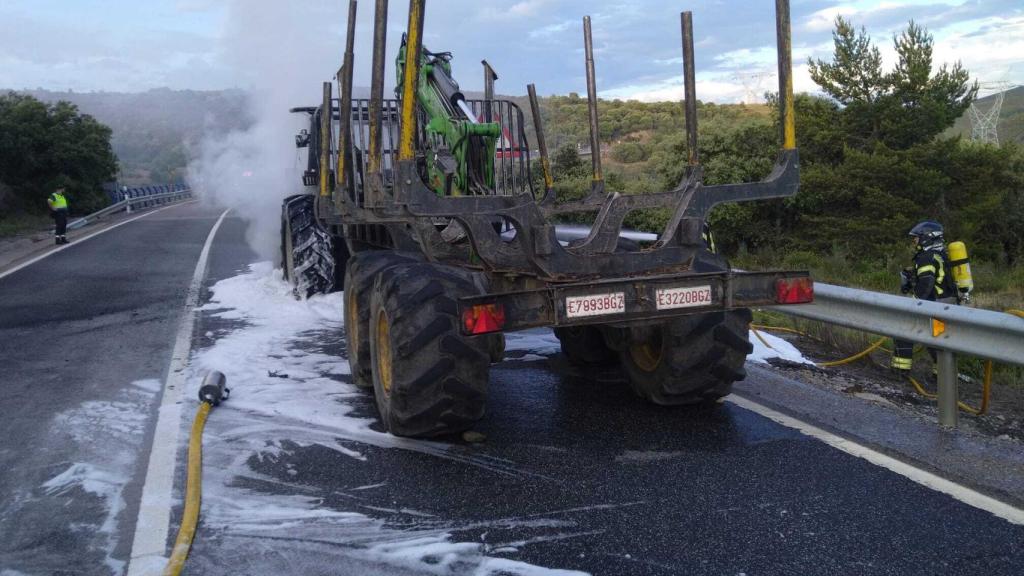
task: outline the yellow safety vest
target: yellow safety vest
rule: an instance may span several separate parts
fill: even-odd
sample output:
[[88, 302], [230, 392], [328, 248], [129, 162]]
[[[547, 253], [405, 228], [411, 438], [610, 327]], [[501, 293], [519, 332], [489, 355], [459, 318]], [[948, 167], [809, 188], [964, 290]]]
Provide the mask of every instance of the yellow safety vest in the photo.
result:
[[66, 198], [61, 194], [57, 193], [53, 193], [48, 200], [48, 203], [51, 209], [55, 210], [62, 209], [67, 209], [68, 204]]

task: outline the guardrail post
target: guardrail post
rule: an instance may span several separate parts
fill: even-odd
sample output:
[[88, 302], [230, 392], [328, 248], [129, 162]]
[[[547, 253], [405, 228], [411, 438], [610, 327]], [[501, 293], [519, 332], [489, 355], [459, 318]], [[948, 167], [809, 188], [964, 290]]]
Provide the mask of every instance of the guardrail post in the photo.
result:
[[956, 361], [953, 352], [946, 350], [937, 350], [939, 422], [941, 426], [955, 428], [958, 422], [958, 379]]

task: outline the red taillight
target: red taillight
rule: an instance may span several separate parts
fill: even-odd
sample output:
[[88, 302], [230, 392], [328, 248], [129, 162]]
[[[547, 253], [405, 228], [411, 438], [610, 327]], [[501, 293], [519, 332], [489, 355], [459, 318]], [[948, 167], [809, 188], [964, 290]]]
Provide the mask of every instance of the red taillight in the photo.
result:
[[813, 302], [814, 296], [813, 281], [808, 277], [803, 277], [799, 278], [785, 278], [776, 280], [776, 302], [780, 304], [797, 304]]
[[463, 310], [462, 318], [466, 332], [475, 335], [501, 331], [505, 323], [505, 313], [503, 304], [478, 304]]

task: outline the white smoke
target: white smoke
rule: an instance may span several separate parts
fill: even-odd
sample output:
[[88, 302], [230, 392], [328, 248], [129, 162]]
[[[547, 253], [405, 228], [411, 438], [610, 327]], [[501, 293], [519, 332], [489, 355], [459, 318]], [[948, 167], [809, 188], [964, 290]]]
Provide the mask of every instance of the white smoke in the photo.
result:
[[309, 122], [307, 114], [289, 114], [290, 107], [317, 105], [321, 98], [321, 83], [332, 78], [343, 56], [345, 16], [342, 2], [324, 0], [296, 3], [273, 0], [230, 0], [227, 4], [225, 25], [219, 55], [239, 85], [244, 86], [247, 93], [245, 114], [253, 121], [249, 129], [228, 133], [208, 133], [201, 141], [188, 168], [188, 181], [204, 201], [227, 208], [248, 221], [247, 242], [262, 259], [277, 258], [282, 197], [302, 192], [301, 174], [305, 167], [305, 149], [298, 153], [294, 143], [294, 135]]

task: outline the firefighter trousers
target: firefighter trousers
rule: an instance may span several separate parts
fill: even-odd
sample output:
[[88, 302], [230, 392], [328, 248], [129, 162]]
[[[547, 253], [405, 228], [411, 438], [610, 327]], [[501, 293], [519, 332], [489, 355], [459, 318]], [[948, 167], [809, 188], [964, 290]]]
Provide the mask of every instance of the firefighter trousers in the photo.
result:
[[[892, 355], [890, 367], [895, 370], [910, 371], [912, 367], [913, 357], [914, 342], [905, 340], [894, 339], [894, 350]], [[952, 304], [958, 304], [958, 299], [954, 297], [936, 299], [938, 303]], [[933, 348], [928, 348], [928, 352], [932, 359], [934, 364], [937, 358], [937, 351]]]

